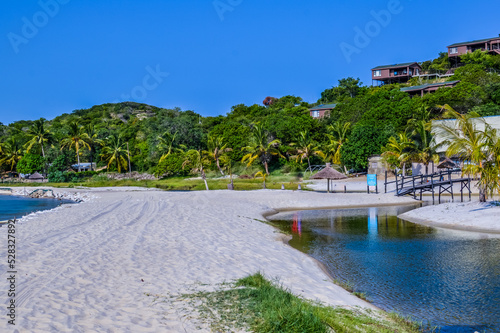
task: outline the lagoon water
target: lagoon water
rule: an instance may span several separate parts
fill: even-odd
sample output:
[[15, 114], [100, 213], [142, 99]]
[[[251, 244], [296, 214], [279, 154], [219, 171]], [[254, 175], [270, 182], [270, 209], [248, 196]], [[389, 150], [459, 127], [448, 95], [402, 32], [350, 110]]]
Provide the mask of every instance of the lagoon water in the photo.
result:
[[333, 278], [353, 285], [355, 291], [366, 293], [369, 300], [377, 306], [387, 311], [394, 311], [428, 325], [439, 326], [442, 332], [500, 332], [500, 235], [493, 235], [433, 228], [411, 223], [395, 217], [418, 206], [412, 206], [306, 211], [278, 214], [272, 219], [281, 229], [291, 232], [293, 236], [290, 245], [307, 253], [324, 263]]
[[0, 221], [2, 221], [15, 218], [19, 218], [32, 212], [51, 209], [56, 207], [61, 204], [61, 200], [51, 199], [33, 199], [29, 198], [5, 195], [0, 195]]

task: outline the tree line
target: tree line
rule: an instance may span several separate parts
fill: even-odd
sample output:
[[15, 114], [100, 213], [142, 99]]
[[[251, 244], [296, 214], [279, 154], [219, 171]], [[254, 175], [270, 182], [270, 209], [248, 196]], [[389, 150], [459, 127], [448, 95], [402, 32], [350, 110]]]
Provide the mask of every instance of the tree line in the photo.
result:
[[[428, 148], [433, 135], [425, 123], [444, 115], [442, 105], [447, 105], [461, 115], [487, 116], [500, 114], [500, 76], [490, 69], [497, 65], [491, 58], [475, 53], [464, 58], [466, 65], [457, 69], [451, 80], [460, 80], [456, 87], [439, 89], [436, 93], [413, 97], [399, 90], [403, 85], [397, 84], [374, 87], [363, 85], [359, 79], [347, 78], [339, 80], [338, 85], [323, 91], [317, 103], [310, 104], [296, 96], [268, 97], [262, 103], [249, 106], [241, 104], [233, 106], [227, 114], [213, 117], [203, 117], [195, 112], [161, 108], [132, 102], [99, 105], [59, 116], [52, 120], [20, 121], [7, 125], [0, 124], [0, 170], [28, 174], [35, 171], [46, 172], [51, 181], [70, 181], [82, 176], [69, 170], [69, 166], [89, 162], [113, 172], [127, 172], [130, 164], [131, 170], [163, 176], [185, 176], [191, 173], [204, 174], [209, 171], [225, 175], [246, 166], [259, 166], [266, 175], [277, 170], [284, 172], [303, 171], [311, 165], [329, 162], [336, 164], [344, 171], [366, 171], [369, 156], [379, 154], [410, 139], [414, 144], [412, 158], [425, 161], [436, 157]], [[309, 113], [309, 107], [325, 103], [337, 103], [329, 116], [323, 119], [313, 119]], [[440, 57], [432, 62], [438, 66], [447, 60]]]

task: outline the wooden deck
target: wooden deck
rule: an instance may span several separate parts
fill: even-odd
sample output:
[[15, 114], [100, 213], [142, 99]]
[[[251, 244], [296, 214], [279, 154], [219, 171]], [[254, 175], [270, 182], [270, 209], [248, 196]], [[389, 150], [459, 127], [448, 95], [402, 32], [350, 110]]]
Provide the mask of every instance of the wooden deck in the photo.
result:
[[418, 194], [421, 201], [424, 192], [431, 192], [433, 201], [435, 201], [435, 195], [438, 194], [439, 204], [441, 201], [441, 195], [444, 193], [449, 193], [454, 201], [454, 191], [453, 193], [454, 184], [459, 184], [461, 201], [463, 202], [464, 190], [468, 190], [469, 201], [471, 198], [471, 178], [453, 178], [454, 173], [461, 173], [461, 169], [452, 169], [427, 175], [409, 176], [398, 177], [396, 174], [396, 181], [388, 182], [386, 176], [385, 188], [387, 194], [387, 184], [396, 183], [396, 196], [411, 195], [416, 199]]

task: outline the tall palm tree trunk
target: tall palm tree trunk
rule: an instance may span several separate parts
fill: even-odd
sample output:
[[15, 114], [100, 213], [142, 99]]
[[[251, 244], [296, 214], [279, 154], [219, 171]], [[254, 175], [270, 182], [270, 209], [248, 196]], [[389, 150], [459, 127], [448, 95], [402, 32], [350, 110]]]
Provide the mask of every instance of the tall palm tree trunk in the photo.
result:
[[77, 152], [77, 158], [78, 168], [78, 172], [80, 172], [80, 162], [79, 151], [78, 146], [76, 150]]
[[201, 175], [205, 185], [207, 191], [209, 191], [209, 189], [208, 184], [206, 179], [206, 175], [203, 169], [203, 166], [201, 166]]
[[482, 202], [486, 202], [487, 200], [487, 196], [486, 191], [484, 187], [484, 186], [480, 185], [482, 186], [479, 186], [479, 201]]
[[268, 166], [268, 164], [266, 160], [264, 163], [266, 174], [269, 175]]
[[223, 177], [224, 175], [224, 173], [220, 166], [219, 159], [219, 158], [214, 159], [216, 160], [216, 163], [217, 167], [222, 175]]
[[309, 169], [309, 170], [312, 176], [312, 170], [310, 160], [308, 156], [307, 158]]
[[93, 155], [94, 149], [92, 146], [90, 153], [90, 171], [94, 171], [93, 168]]
[[45, 158], [44, 148], [43, 143], [41, 144], [42, 154], [43, 158]]

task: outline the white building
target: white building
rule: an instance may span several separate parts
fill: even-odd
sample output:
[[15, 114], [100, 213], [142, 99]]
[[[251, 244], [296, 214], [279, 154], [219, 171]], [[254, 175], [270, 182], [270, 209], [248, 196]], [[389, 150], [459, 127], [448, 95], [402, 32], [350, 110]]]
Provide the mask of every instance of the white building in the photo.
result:
[[[436, 120], [432, 121], [432, 132], [435, 137], [436, 144], [440, 144], [445, 140], [445, 136], [442, 129], [439, 128], [438, 125], [443, 125], [454, 128], [458, 129], [456, 124], [458, 120], [454, 119], [447, 119], [443, 120]], [[500, 134], [500, 116], [487, 116], [489, 117], [474, 118], [472, 121], [476, 124], [476, 128], [481, 131], [485, 129], [486, 123], [493, 128], [498, 130]], [[437, 150], [441, 153], [445, 152], [447, 148], [447, 145], [441, 145]]]

